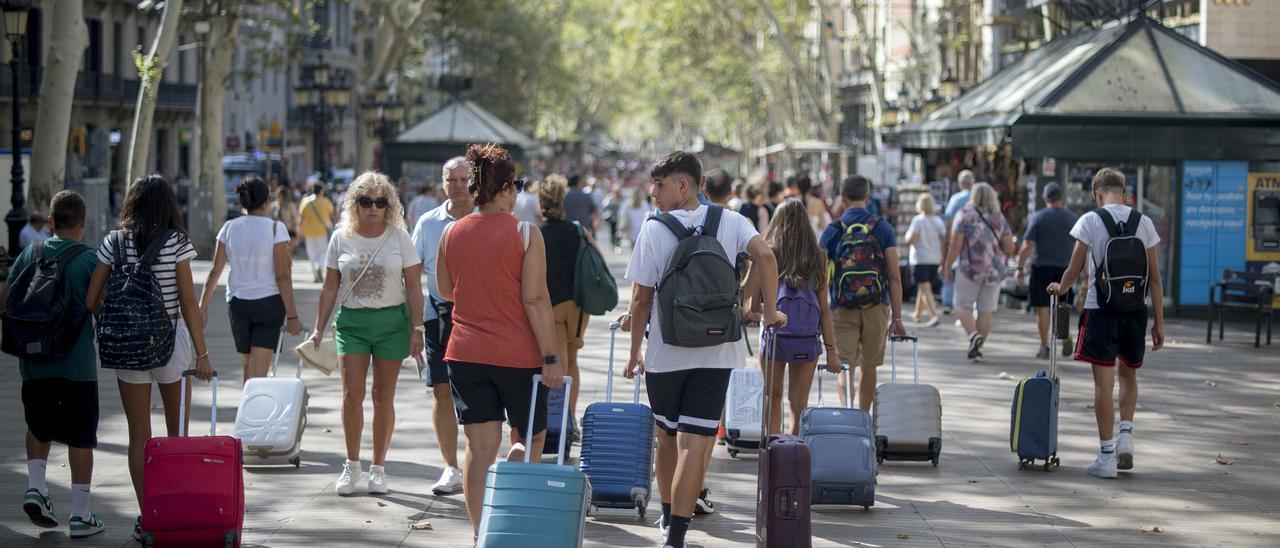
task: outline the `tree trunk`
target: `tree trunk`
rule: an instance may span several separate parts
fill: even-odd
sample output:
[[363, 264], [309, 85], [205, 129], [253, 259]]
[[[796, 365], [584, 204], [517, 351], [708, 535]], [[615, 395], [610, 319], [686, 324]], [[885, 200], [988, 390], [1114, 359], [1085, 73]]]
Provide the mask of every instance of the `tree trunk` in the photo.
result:
[[767, 0], [757, 0], [758, 5], [769, 21], [784, 57], [791, 69], [804, 97], [812, 109], [816, 119], [816, 124], [824, 130], [821, 138], [830, 140], [833, 126], [832, 122], [833, 118], [829, 110], [825, 108], [820, 98], [821, 96], [813, 80], [804, 73], [799, 58], [791, 44], [783, 26]]
[[140, 86], [135, 111], [135, 116], [130, 138], [130, 150], [126, 182], [131, 184], [133, 180], [145, 174], [147, 167], [156, 98], [163, 78], [163, 71], [177, 35], [179, 18], [182, 8], [183, 0], [169, 0], [165, 4], [160, 28], [152, 44], [150, 51], [144, 58], [139, 68]]
[[[429, 13], [429, 0], [418, 0], [413, 3], [416, 9], [408, 14], [399, 13], [394, 5], [384, 7], [380, 16], [378, 28], [393, 28], [395, 32], [378, 32], [375, 38], [374, 49], [374, 62], [371, 66], [364, 85], [364, 93], [370, 93], [379, 85], [384, 83], [392, 68], [397, 65], [403, 56], [409, 39], [414, 35], [417, 28]], [[355, 173], [359, 173], [373, 168], [373, 158], [379, 139], [368, 123], [357, 116], [356, 124], [359, 132]], [[409, 21], [404, 26], [398, 24], [402, 20]]]
[[213, 20], [203, 52], [205, 59], [203, 65], [204, 72], [200, 80], [200, 101], [202, 129], [198, 145], [200, 152], [199, 174], [198, 185], [208, 189], [211, 202], [207, 210], [211, 215], [210, 227], [219, 227], [226, 220], [227, 204], [222, 170], [223, 144], [223, 102], [235, 49], [235, 39], [238, 32], [238, 15], [226, 15]]
[[32, 157], [27, 208], [32, 211], [46, 212], [52, 196], [64, 186], [68, 135], [73, 104], [74, 89], [78, 68], [84, 49], [88, 46], [87, 29], [83, 19], [83, 0], [57, 0], [51, 8], [52, 32], [40, 90]]

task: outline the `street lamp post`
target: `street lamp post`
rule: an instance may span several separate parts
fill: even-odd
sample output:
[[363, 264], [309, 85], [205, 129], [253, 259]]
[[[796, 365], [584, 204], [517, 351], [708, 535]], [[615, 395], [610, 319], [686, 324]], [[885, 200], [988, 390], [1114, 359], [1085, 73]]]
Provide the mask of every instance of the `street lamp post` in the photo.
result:
[[25, 34], [30, 3], [26, 0], [9, 0], [0, 6], [3, 10], [4, 32], [12, 48], [10, 63], [12, 78], [12, 132], [11, 203], [12, 208], [5, 217], [5, 222], [8, 228], [8, 251], [11, 257], [15, 257], [19, 251], [19, 235], [27, 221], [27, 215], [25, 211], [24, 172], [21, 161], [21, 123], [20, 108], [19, 59], [21, 55], [21, 44]]
[[366, 114], [364, 120], [374, 128], [372, 132], [378, 139], [381, 145], [395, 138], [399, 124], [405, 116], [406, 107], [399, 99], [392, 95], [388, 87], [384, 85], [380, 85], [375, 88], [374, 92], [362, 105]]
[[316, 148], [316, 164], [322, 180], [331, 183], [332, 177], [328, 148], [329, 119], [332, 115], [338, 122], [350, 97], [350, 91], [347, 85], [345, 74], [331, 75], [329, 67], [321, 59], [318, 63], [302, 67], [303, 73], [307, 76], [295, 91], [295, 105], [311, 114], [315, 129], [313, 138]]

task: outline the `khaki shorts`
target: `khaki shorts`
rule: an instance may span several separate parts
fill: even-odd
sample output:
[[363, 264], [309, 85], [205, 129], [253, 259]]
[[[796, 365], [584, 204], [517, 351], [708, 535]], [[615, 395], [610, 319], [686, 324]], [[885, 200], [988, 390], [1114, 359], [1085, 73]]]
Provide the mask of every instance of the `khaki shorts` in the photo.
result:
[[[553, 306], [553, 311], [555, 331], [558, 348], [566, 349], [570, 348], [579, 349], [584, 346], [584, 341], [579, 330], [579, 323], [582, 310], [574, 301], [568, 300]], [[581, 317], [582, 331], [584, 333], [589, 317]]]
[[863, 367], [876, 367], [883, 364], [888, 330], [889, 311], [885, 304], [862, 309], [836, 308], [833, 312], [833, 323], [838, 353], [842, 363]]

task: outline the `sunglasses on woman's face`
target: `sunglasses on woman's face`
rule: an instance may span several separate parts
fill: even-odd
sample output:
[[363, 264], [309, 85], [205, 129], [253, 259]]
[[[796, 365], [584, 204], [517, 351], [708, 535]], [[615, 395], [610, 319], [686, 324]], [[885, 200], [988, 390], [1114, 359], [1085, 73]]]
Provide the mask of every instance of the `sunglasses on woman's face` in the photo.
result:
[[390, 201], [386, 198], [381, 198], [373, 199], [366, 196], [362, 196], [356, 201], [361, 208], [367, 209], [375, 206], [379, 209], [384, 209], [388, 207]]

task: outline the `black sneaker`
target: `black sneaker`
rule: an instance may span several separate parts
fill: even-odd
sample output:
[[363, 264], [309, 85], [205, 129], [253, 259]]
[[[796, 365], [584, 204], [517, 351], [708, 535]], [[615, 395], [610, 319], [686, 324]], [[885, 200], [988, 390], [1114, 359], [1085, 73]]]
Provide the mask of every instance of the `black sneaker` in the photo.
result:
[[984, 342], [984, 338], [980, 335], [975, 334], [970, 340], [969, 348], [967, 356], [969, 360], [978, 360], [982, 356], [981, 352], [981, 348]]
[[707, 488], [703, 488], [697, 498], [694, 511], [695, 515], [706, 515], [713, 514], [715, 510], [714, 504], [709, 499], [710, 490]]

